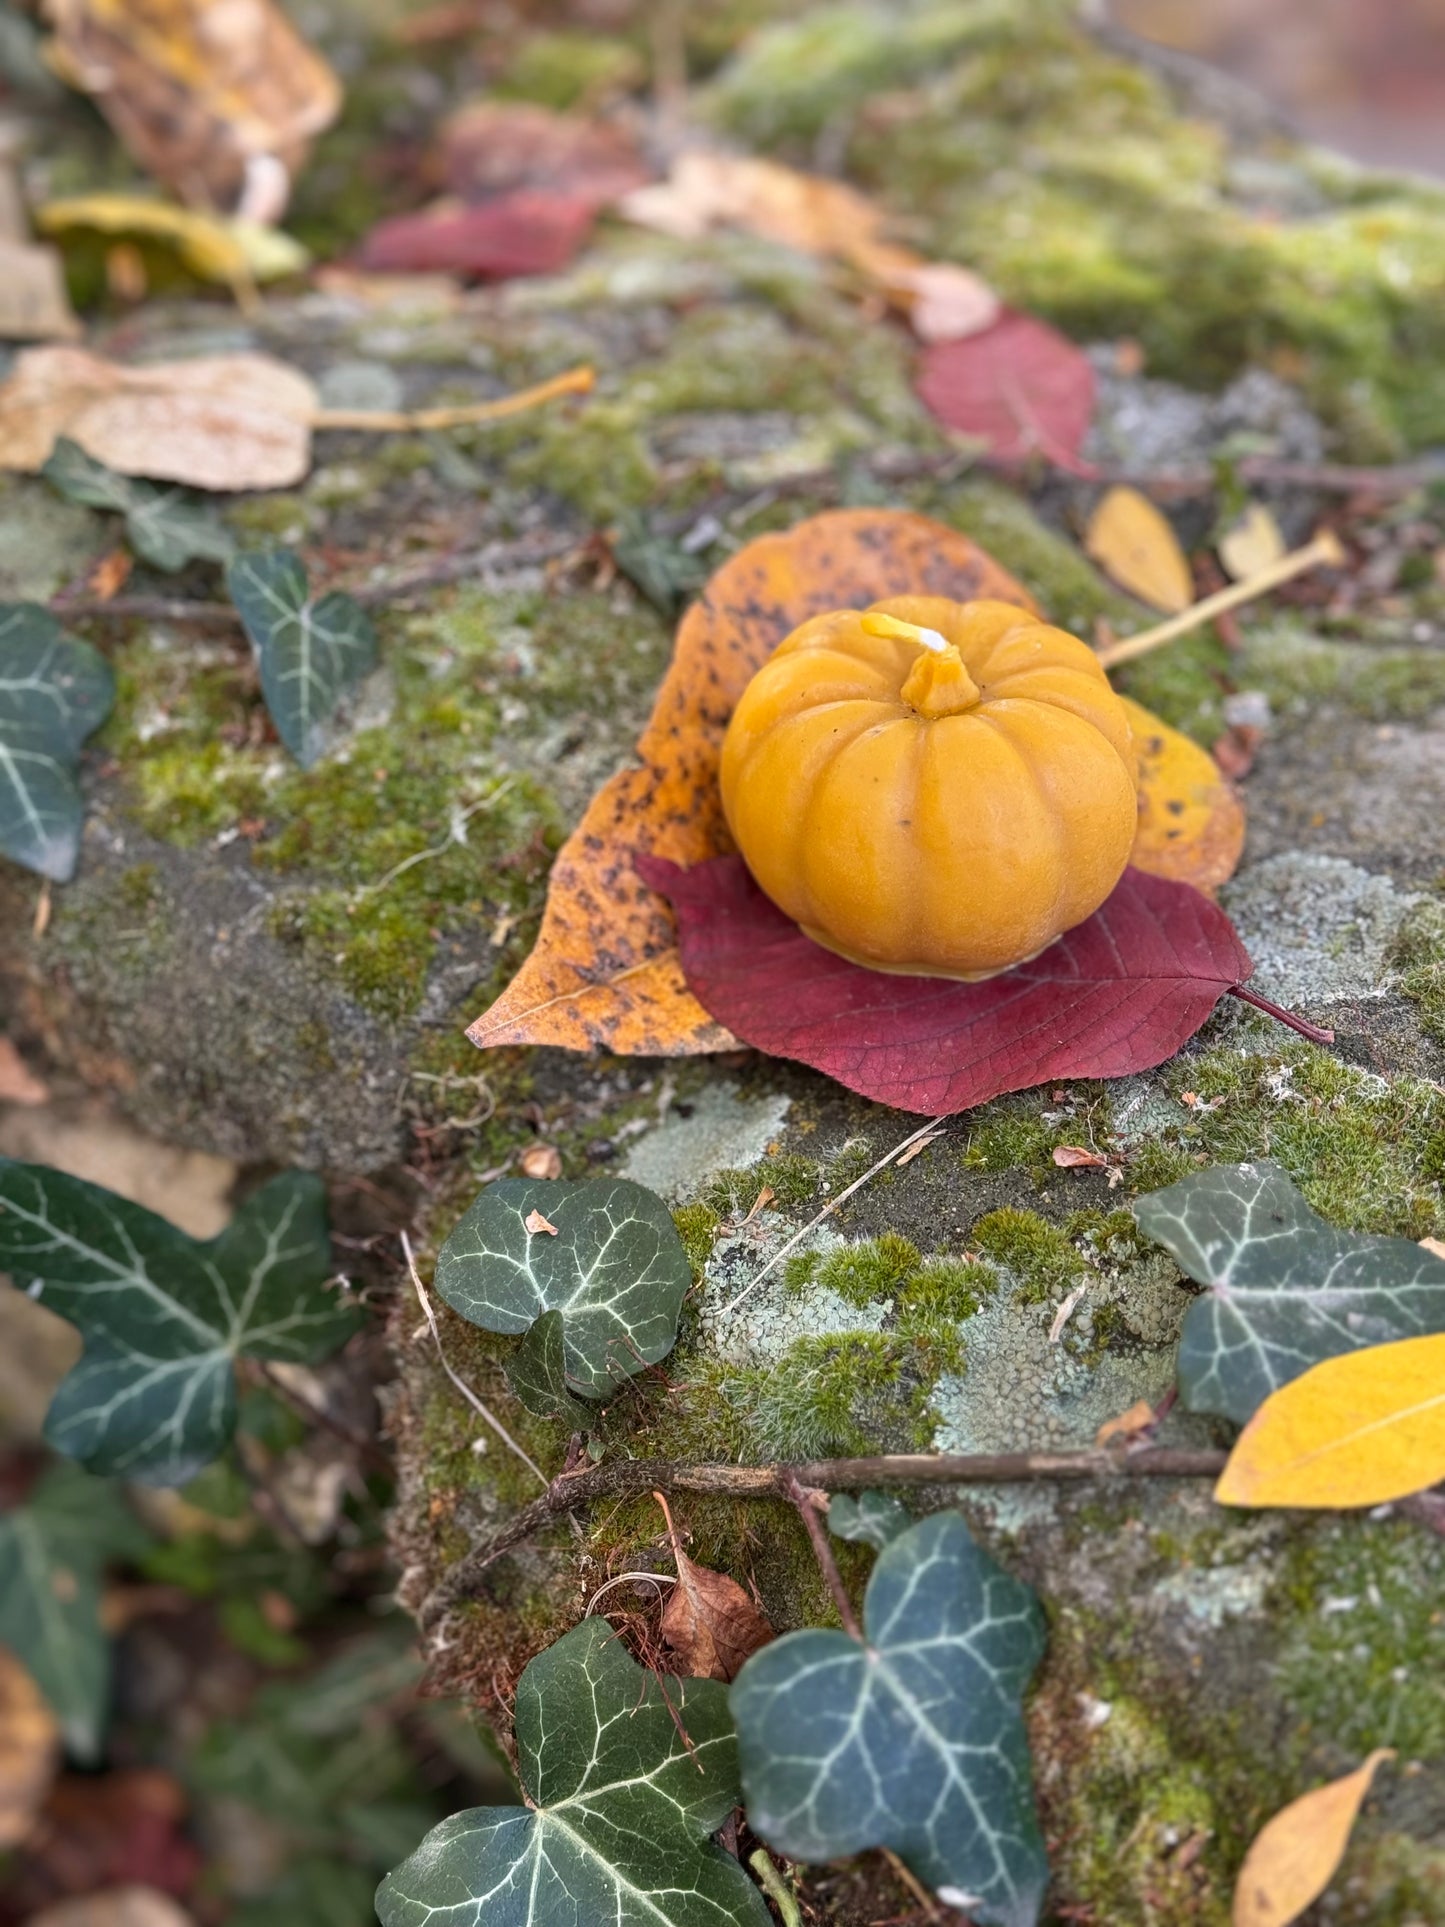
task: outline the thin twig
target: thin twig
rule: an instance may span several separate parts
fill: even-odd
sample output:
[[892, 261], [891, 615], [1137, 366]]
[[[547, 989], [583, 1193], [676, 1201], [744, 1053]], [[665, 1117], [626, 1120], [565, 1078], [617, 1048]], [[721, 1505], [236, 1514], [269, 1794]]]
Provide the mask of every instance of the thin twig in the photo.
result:
[[546, 1475], [525, 1450], [511, 1435], [485, 1404], [452, 1367], [445, 1355], [437, 1322], [428, 1296], [419, 1276], [408, 1234], [403, 1229], [400, 1239], [411, 1280], [432, 1335], [440, 1363], [452, 1383], [517, 1458], [534, 1474], [546, 1490], [551, 1489]]
[[654, 1489], [722, 1495], [733, 1498], [786, 1499], [783, 1481], [794, 1477], [801, 1486], [829, 1491], [859, 1490], [874, 1486], [970, 1484], [1129, 1477], [1218, 1477], [1228, 1458], [1224, 1451], [1146, 1447], [1135, 1450], [979, 1455], [902, 1454], [786, 1465], [675, 1464], [670, 1461], [619, 1459], [558, 1476], [542, 1496], [517, 1512], [497, 1533], [474, 1548], [445, 1574], [422, 1610], [423, 1624], [433, 1625], [457, 1598], [467, 1597], [493, 1562], [560, 1518], [604, 1497], [632, 1498]]
[[1203, 626], [1215, 617], [1252, 600], [1315, 566], [1339, 566], [1345, 559], [1343, 548], [1332, 530], [1325, 529], [1303, 548], [1292, 552], [1243, 581], [1233, 584], [1198, 602], [1163, 623], [1134, 636], [1116, 642], [1096, 652], [1099, 663], [1106, 668], [1135, 659], [1179, 636]]
[[860, 1643], [864, 1642], [863, 1630], [845, 1586], [824, 1525], [812, 1494], [803, 1487], [794, 1473], [788, 1472], [780, 1484], [783, 1494], [795, 1508], [807, 1532], [815, 1558], [845, 1631]]
[[199, 626], [240, 627], [240, 616], [230, 603], [184, 600], [153, 596], [118, 596], [107, 598], [54, 596], [48, 605], [52, 613], [63, 620], [90, 620], [95, 619], [167, 621], [190, 623]]
[[881, 1855], [888, 1861], [896, 1876], [918, 1904], [927, 1921], [937, 1923], [946, 1919], [943, 1911], [934, 1897], [893, 1850], [885, 1846], [880, 1848]]
[[587, 365], [580, 365], [531, 387], [492, 401], [461, 406], [410, 411], [386, 411], [331, 409], [317, 410], [310, 419], [313, 430], [356, 430], [386, 432], [427, 431], [482, 424], [506, 418], [563, 396], [589, 393], [596, 384], [595, 370]]
[[738, 1295], [717, 1314], [719, 1318], [731, 1314], [768, 1274], [835, 1210], [885, 1168], [899, 1158], [917, 1141], [946, 1122], [949, 1114], [944, 1114], [927, 1121], [882, 1157], [860, 1177], [829, 1201], [817, 1215], [797, 1232], [765, 1263]]
[[376, 1439], [354, 1430], [322, 1406], [316, 1404], [275, 1374], [272, 1365], [266, 1361], [254, 1361], [261, 1376], [270, 1388], [282, 1397], [303, 1418], [323, 1428], [368, 1460], [376, 1470], [391, 1475], [396, 1470], [392, 1460]]
[[803, 1927], [801, 1911], [797, 1899], [785, 1882], [776, 1865], [765, 1848], [759, 1846], [749, 1856], [748, 1863], [764, 1891], [778, 1909], [785, 1927]]

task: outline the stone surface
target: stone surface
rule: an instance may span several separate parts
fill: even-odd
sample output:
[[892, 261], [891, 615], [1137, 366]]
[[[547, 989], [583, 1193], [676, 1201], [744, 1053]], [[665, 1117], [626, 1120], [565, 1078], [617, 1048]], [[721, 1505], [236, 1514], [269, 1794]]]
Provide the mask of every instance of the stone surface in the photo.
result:
[[[151, 303], [124, 322], [126, 351], [147, 357], [248, 342], [304, 365], [337, 407], [478, 401], [585, 359], [600, 375], [591, 401], [448, 437], [320, 435], [315, 473], [294, 491], [225, 506], [241, 541], [297, 543], [320, 578], [374, 593], [386, 671], [327, 760], [302, 775], [270, 739], [247, 647], [224, 627], [93, 622], [120, 675], [117, 712], [84, 764], [90, 812], [80, 872], [36, 938], [37, 883], [0, 873], [0, 991], [18, 1033], [168, 1144], [248, 1165], [311, 1164], [332, 1176], [339, 1210], [375, 1185], [387, 1251], [409, 1198], [424, 1265], [477, 1188], [540, 1140], [559, 1148], [566, 1177], [621, 1170], [667, 1195], [699, 1277], [676, 1352], [595, 1418], [602, 1451], [735, 1461], [921, 1446], [963, 1451], [1087, 1445], [1107, 1418], [1166, 1391], [1189, 1287], [1127, 1215], [1132, 1198], [1208, 1162], [1273, 1154], [1335, 1222], [1416, 1237], [1445, 1234], [1445, 1045], [1417, 935], [1445, 866], [1445, 603], [1425, 541], [1373, 600], [1242, 618], [1243, 649], [1196, 637], [1140, 662], [1121, 682], [1207, 745], [1231, 722], [1268, 728], [1243, 788], [1251, 822], [1245, 864], [1223, 898], [1256, 955], [1258, 988], [1338, 1030], [1329, 1050], [1230, 1005], [1168, 1066], [1109, 1085], [1052, 1086], [984, 1107], [783, 1249], [914, 1125], [782, 1063], [588, 1061], [553, 1052], [475, 1054], [460, 1032], [527, 953], [557, 840], [630, 749], [665, 664], [673, 622], [614, 568], [604, 535], [623, 531], [667, 569], [710, 570], [746, 539], [842, 501], [910, 505], [972, 532], [1080, 634], [1151, 620], [1093, 574], [1075, 539], [1095, 492], [1077, 479], [971, 474], [911, 395], [912, 346], [820, 262], [730, 234], [689, 246], [608, 225], [566, 275], [494, 289], [278, 292], [243, 326], [210, 303]], [[885, 200], [920, 244], [984, 267], [1005, 293], [1090, 343], [1103, 381], [1098, 458], [1175, 469], [1263, 449], [1290, 461], [1376, 458], [1445, 435], [1437, 281], [1445, 214], [1432, 190], [1351, 178], [1254, 126], [1223, 130], [1075, 29], [1064, 7], [752, 7], [775, 24], [728, 63], [733, 9], [686, 9], [701, 120], [787, 159], [842, 166]], [[978, 1529], [1047, 1599], [1052, 1648], [1030, 1711], [1060, 1918], [1128, 1927], [1222, 1926], [1245, 1838], [1276, 1805], [1382, 1742], [1402, 1748], [1323, 1916], [1336, 1927], [1445, 1923], [1445, 1637], [1438, 1622], [1445, 1548], [1406, 1520], [1223, 1515], [1197, 1483], [1061, 1489], [1043, 1484], [961, 1496]], [[389, 1297], [397, 1377], [387, 1397], [401, 1478], [392, 1539], [409, 1604], [536, 1484], [462, 1406], [404, 1288]], [[433, 1675], [495, 1718], [518, 1667], [615, 1574], [661, 1563], [655, 1507], [599, 1506], [579, 1543], [563, 1530], [512, 1555], [430, 1644]], [[786, 1507], [679, 1501], [693, 1556], [753, 1583], [780, 1628], [829, 1614], [800, 1526]], [[44, 594], [84, 573], [118, 531], [28, 481], [5, 484], [0, 593]], [[300, 228], [334, 255], [375, 216], [358, 119], [327, 138], [300, 190]], [[447, 1355], [551, 1471], [569, 1440], [515, 1406], [501, 1369], [510, 1344], [445, 1317]], [[807, 1876], [808, 1903], [838, 1927], [900, 1915], [911, 1904], [873, 1859]], [[1306, 535], [1328, 499], [1302, 485], [1268, 491], [1283, 528]], [[1185, 543], [1208, 544], [1221, 498], [1169, 498]], [[219, 585], [202, 566], [177, 583], [136, 573], [130, 591], [213, 599]], [[1223, 1427], [1172, 1413], [1164, 1442], [1222, 1442]], [[1113, 1170], [1057, 1168], [1056, 1145], [1105, 1151]], [[418, 66], [407, 84], [439, 115], [445, 84]], [[468, 557], [458, 584], [423, 577], [445, 556]], [[1401, 314], [1419, 334], [1407, 359], [1391, 331]], [[1398, 517], [1434, 526], [1424, 494]]]

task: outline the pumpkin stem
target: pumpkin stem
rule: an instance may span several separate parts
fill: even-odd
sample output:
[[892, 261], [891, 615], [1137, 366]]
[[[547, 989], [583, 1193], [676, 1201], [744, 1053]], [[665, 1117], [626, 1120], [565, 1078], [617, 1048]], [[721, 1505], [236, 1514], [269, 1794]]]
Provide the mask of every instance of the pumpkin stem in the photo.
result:
[[966, 712], [981, 700], [981, 692], [964, 665], [959, 650], [938, 631], [883, 613], [865, 613], [860, 620], [866, 634], [914, 643], [922, 650], [901, 687], [901, 699], [925, 717], [934, 718]]

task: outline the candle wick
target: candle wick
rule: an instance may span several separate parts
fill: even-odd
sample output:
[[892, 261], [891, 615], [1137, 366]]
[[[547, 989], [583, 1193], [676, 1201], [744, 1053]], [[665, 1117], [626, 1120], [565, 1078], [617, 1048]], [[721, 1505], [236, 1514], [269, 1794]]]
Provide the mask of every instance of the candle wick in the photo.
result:
[[917, 631], [917, 639], [925, 647], [940, 654], [947, 651], [949, 645], [941, 633], [931, 628], [925, 627], [919, 627]]

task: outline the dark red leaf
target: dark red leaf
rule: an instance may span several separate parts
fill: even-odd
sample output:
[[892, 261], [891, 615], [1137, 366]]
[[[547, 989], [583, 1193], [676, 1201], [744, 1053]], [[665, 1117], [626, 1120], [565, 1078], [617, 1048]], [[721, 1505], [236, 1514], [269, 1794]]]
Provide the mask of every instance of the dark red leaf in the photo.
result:
[[1007, 309], [993, 326], [969, 337], [932, 344], [921, 358], [916, 390], [927, 408], [946, 426], [984, 441], [995, 460], [1014, 463], [1037, 455], [1078, 474], [1094, 473], [1081, 459], [1079, 453], [1093, 415], [1094, 375], [1087, 357], [1070, 341], [1047, 324], [1027, 314]]
[[484, 100], [461, 107], [443, 126], [440, 138], [441, 164], [448, 189], [470, 203], [481, 203], [522, 190], [540, 191], [585, 203], [595, 209], [607, 206], [652, 177], [631, 135], [618, 125], [562, 114], [528, 103]]
[[1203, 1024], [1225, 991], [1251, 974], [1252, 964], [1227, 916], [1192, 887], [1129, 868], [1105, 906], [1030, 962], [982, 984], [890, 975], [864, 969], [812, 943], [759, 889], [739, 856], [716, 858], [689, 869], [639, 854], [635, 867], [649, 885], [670, 899], [676, 915], [682, 964], [689, 987], [712, 1017], [756, 1049], [805, 1062], [865, 1096], [903, 1110], [936, 1115], [956, 1112], [1048, 1079], [1118, 1077], [1162, 1063]]
[[468, 208], [444, 202], [426, 210], [381, 221], [361, 244], [361, 266], [381, 272], [444, 272], [490, 280], [556, 272], [570, 261], [590, 234], [596, 208], [592, 200], [524, 190]]

